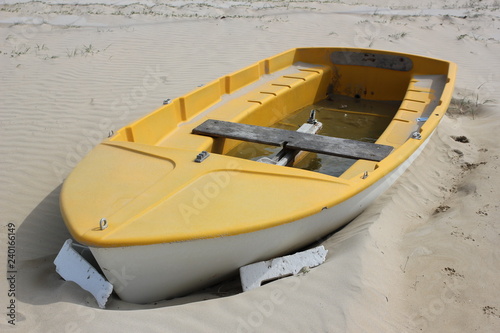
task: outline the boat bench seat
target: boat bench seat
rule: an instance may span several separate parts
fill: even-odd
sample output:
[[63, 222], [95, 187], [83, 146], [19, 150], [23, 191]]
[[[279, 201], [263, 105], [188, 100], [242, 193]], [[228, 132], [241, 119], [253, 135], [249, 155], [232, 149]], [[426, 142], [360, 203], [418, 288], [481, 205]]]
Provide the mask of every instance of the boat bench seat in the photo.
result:
[[391, 146], [321, 135], [305, 133], [275, 128], [265, 127], [210, 119], [193, 129], [192, 134], [211, 136], [217, 138], [226, 138], [238, 140], [285, 147], [291, 149], [302, 150], [317, 153], [342, 157], [375, 161], [380, 161], [392, 152], [393, 147]]

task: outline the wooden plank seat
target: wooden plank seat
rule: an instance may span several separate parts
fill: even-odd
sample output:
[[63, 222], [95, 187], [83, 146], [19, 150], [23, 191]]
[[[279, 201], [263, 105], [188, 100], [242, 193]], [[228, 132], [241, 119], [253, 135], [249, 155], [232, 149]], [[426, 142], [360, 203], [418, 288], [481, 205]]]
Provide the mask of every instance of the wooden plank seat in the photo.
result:
[[210, 119], [193, 129], [192, 134], [204, 135], [219, 138], [225, 138], [284, 147], [290, 149], [302, 150], [317, 153], [342, 157], [375, 161], [380, 161], [392, 152], [394, 147], [390, 146], [334, 137], [299, 132], [281, 129], [236, 123], [218, 120]]

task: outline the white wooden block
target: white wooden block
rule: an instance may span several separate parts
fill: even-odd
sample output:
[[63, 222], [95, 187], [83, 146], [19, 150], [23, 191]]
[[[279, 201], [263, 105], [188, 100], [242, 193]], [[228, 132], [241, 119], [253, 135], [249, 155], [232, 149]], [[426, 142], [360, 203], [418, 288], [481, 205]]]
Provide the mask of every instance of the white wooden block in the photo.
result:
[[67, 239], [54, 261], [57, 273], [67, 281], [72, 281], [78, 284], [80, 287], [89, 292], [95, 297], [100, 308], [104, 308], [108, 298], [113, 290], [113, 286], [91, 265], [72, 247], [72, 239]]
[[271, 260], [259, 262], [240, 267], [239, 272], [243, 291], [248, 291], [260, 286], [263, 282], [297, 274], [305, 267], [314, 267], [320, 265], [325, 261], [327, 252], [323, 245], [309, 250], [282, 257], [276, 258]]

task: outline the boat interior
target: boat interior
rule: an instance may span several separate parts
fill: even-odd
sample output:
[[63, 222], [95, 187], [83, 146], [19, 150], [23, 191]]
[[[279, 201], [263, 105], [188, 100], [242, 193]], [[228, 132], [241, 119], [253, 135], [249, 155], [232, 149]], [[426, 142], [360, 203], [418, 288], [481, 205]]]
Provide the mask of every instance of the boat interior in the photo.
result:
[[[411, 137], [419, 137], [427, 121], [433, 116], [436, 106], [441, 105], [441, 96], [448, 81], [448, 63], [427, 58], [386, 52], [339, 48], [307, 48], [291, 50], [261, 61], [239, 71], [216, 80], [160, 108], [154, 112], [119, 131], [110, 141], [121, 141], [224, 155], [257, 161], [278, 155], [286, 149], [287, 140], [277, 144], [268, 144], [246, 138], [233, 138], [223, 132], [209, 134], [192, 132], [207, 120], [212, 120], [292, 131], [296, 131], [309, 120], [312, 110], [322, 126], [317, 135], [369, 143], [373, 149], [389, 146], [394, 150], [400, 147]], [[326, 154], [322, 151], [303, 154], [286, 165], [347, 179], [378, 169], [379, 160], [370, 160], [356, 155]]]

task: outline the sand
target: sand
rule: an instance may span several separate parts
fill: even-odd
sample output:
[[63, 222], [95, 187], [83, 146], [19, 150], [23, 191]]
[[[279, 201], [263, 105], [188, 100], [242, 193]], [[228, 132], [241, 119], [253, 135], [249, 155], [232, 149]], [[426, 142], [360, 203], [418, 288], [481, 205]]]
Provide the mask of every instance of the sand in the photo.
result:
[[[381, 9], [374, 0], [327, 2], [297, 1], [216, 1], [210, 2], [179, 0], [166, 5], [156, 1], [121, 1], [109, 6], [103, 1], [53, 1], [0, 1], [0, 186], [0, 269], [7, 278], [0, 281], [0, 330], [18, 332], [166, 331], [172, 332], [500, 332], [500, 227], [499, 220], [500, 191], [498, 130], [500, 125], [500, 9], [498, 1], [439, 1], [420, 4], [414, 1], [389, 1]], [[342, 46], [365, 47], [418, 54], [455, 61], [459, 68], [453, 104], [423, 153], [393, 187], [350, 224], [321, 243], [330, 251], [324, 264], [301, 275], [280, 280], [243, 294], [236, 279], [183, 298], [146, 305], [128, 304], [113, 296], [102, 311], [90, 294], [58, 276], [52, 261], [68, 235], [59, 212], [58, 196], [65, 177], [86, 153], [114, 130], [156, 109], [166, 98], [174, 98], [212, 80], [268, 56], [299, 46]]]

